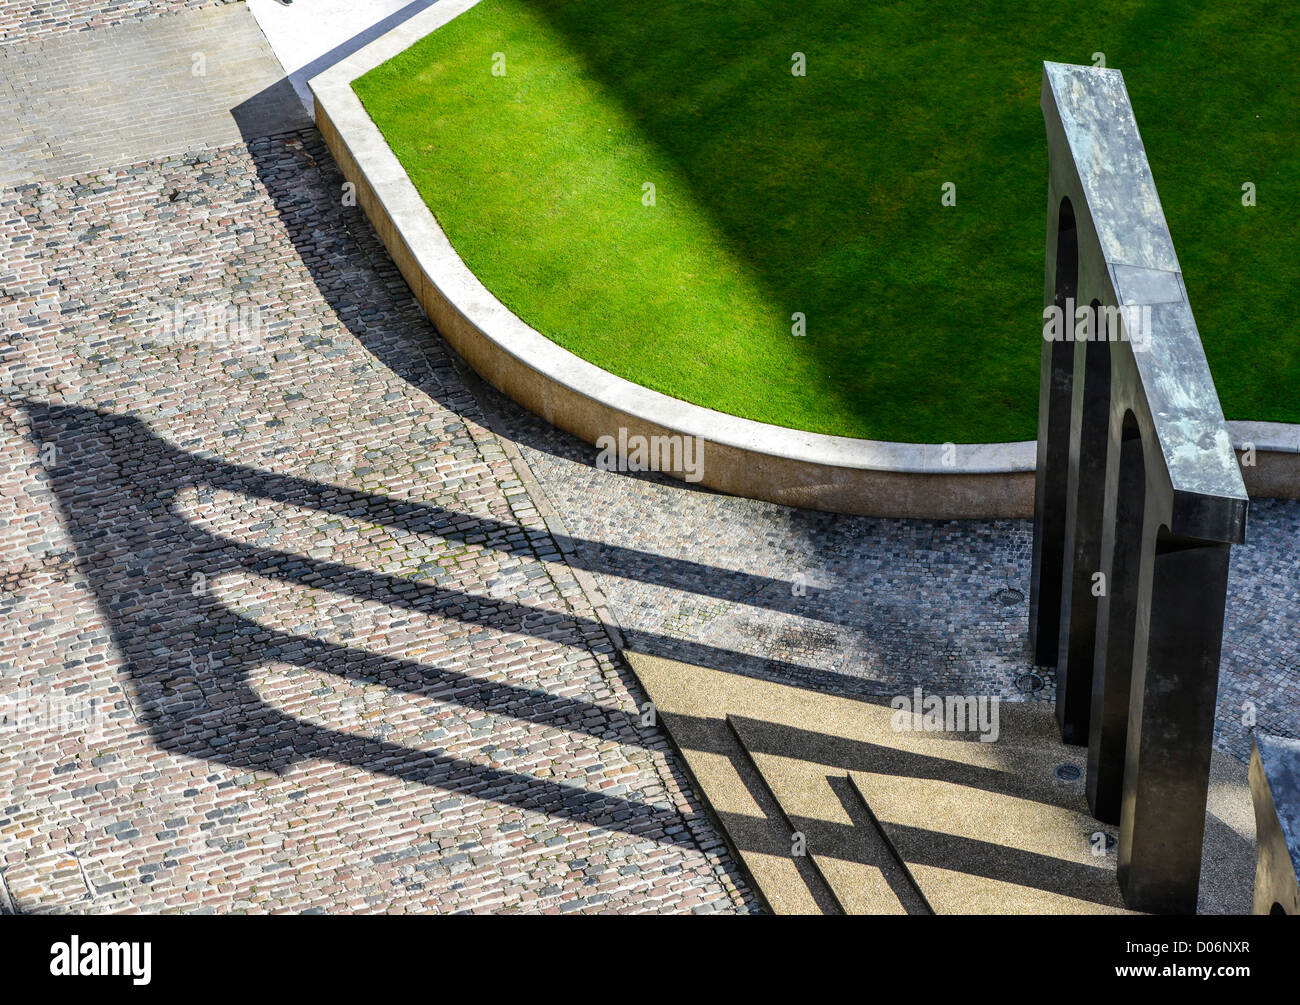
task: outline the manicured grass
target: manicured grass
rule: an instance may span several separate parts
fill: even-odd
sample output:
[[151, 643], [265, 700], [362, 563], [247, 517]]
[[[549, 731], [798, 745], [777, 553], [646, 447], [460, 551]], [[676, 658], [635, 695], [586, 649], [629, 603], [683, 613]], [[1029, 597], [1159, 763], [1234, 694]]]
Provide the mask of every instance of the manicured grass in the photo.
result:
[[[1300, 275], [1297, 227], [1300, 23], [1290, 3], [967, 3], [734, 0], [484, 0], [480, 5], [356, 82], [355, 89], [469, 268], [514, 312], [556, 342], [614, 373], [671, 395], [744, 417], [820, 432], [932, 443], [1027, 439], [1035, 437], [1046, 202], [1046, 147], [1039, 103], [1042, 60], [1091, 63], [1095, 51], [1124, 73], [1227, 417], [1300, 422], [1300, 333], [1292, 302]], [[1255, 209], [1240, 202], [1246, 180], [1258, 188]], [[956, 184], [956, 206], [940, 205], [944, 182]], [[806, 54], [807, 76], [791, 75], [794, 52]], [[806, 315], [806, 337], [791, 335], [794, 313]], [[646, 182], [655, 185], [656, 205], [642, 205]], [[497, 53], [505, 56], [505, 76], [492, 74]]]

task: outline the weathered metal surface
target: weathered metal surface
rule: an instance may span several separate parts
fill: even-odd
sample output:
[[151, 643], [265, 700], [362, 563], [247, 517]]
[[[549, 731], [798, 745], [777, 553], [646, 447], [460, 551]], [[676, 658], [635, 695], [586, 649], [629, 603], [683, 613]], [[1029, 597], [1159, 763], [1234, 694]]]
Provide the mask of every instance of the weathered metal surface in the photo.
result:
[[1065, 742], [1089, 745], [1088, 800], [1098, 818], [1120, 825], [1119, 880], [1130, 907], [1154, 911], [1195, 911], [1230, 546], [1245, 540], [1247, 495], [1186, 293], [1182, 275], [1122, 77], [1118, 70], [1045, 63], [1042, 98], [1050, 162], [1045, 307], [1057, 309], [1059, 323], [1043, 339], [1030, 632], [1037, 663], [1057, 666], [1057, 717]]

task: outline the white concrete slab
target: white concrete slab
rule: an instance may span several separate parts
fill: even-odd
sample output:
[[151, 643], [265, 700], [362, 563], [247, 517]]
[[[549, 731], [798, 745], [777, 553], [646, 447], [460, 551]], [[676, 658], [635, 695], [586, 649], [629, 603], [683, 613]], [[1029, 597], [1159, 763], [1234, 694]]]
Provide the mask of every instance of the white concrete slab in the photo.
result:
[[308, 80], [366, 45], [411, 17], [433, 5], [437, 0], [297, 0], [288, 7], [275, 0], [247, 0], [247, 4], [307, 110], [314, 117], [314, 102], [307, 85]]

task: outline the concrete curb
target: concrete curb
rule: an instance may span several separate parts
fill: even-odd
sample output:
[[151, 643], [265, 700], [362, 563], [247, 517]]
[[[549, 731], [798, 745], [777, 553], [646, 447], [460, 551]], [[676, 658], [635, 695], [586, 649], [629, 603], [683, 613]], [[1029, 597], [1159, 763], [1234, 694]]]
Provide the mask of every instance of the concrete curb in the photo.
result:
[[[1032, 516], [1037, 443], [919, 444], [857, 439], [804, 432], [736, 417], [669, 397], [613, 375], [558, 346], [514, 315], [483, 286], [458, 256], [354, 92], [352, 82], [477, 4], [480, 0], [441, 0], [310, 80], [318, 127], [345, 177], [356, 186], [356, 198], [425, 311], [447, 342], [488, 382], [517, 403], [593, 445], [602, 437], [695, 437], [702, 446], [700, 470], [687, 479], [690, 462], [664, 465], [665, 472], [724, 492], [794, 506], [863, 515], [952, 519]], [[1300, 498], [1300, 425], [1229, 422], [1234, 443], [1254, 443], [1255, 464], [1242, 470], [1250, 494]]]

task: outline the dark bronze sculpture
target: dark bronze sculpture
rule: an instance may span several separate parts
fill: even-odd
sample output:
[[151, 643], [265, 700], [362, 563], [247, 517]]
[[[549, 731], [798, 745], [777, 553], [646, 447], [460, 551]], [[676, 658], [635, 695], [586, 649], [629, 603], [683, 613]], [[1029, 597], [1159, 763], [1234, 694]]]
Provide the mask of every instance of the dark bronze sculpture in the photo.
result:
[[1030, 631], [1035, 663], [1057, 667], [1057, 716], [1064, 741], [1089, 747], [1087, 788], [1090, 807], [1099, 820], [1119, 824], [1118, 879], [1128, 906], [1149, 912], [1193, 912], [1196, 908], [1230, 545], [1244, 541], [1248, 500], [1122, 76], [1117, 70], [1046, 63], [1041, 102], [1048, 138], [1050, 175]]

